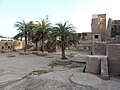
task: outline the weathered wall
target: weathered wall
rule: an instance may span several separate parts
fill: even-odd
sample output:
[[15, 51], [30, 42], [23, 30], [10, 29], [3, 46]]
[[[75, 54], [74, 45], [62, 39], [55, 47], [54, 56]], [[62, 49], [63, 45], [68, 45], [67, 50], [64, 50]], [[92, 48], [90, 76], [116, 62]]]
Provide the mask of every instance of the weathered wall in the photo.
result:
[[23, 41], [0, 41], [0, 52], [9, 52], [15, 50], [20, 50], [24, 48], [24, 45]]
[[100, 58], [99, 58], [95, 56], [88, 56], [87, 59], [86, 63], [86, 67], [85, 72], [89, 73], [100, 74]]
[[110, 44], [116, 43], [120, 43], [120, 20], [113, 20], [110, 18], [109, 17], [107, 28], [107, 38], [106, 36], [107, 43], [112, 43]]
[[107, 52], [108, 62], [108, 66], [109, 74], [114, 75], [120, 75], [120, 44], [108, 44], [107, 47]]
[[[96, 40], [101, 41], [105, 41], [106, 39], [106, 14], [94, 14], [92, 17], [91, 30], [92, 28], [92, 35], [93, 39], [92, 37], [93, 41], [95, 40], [96, 42]], [[98, 35], [98, 39], [93, 37], [96, 35]]]
[[9, 51], [7, 52], [12, 51], [13, 47], [13, 42], [11, 41], [0, 41], [0, 49], [1, 53], [3, 51]]
[[17, 41], [15, 42], [14, 43], [14, 48], [16, 51], [20, 50], [24, 48], [24, 41]]
[[108, 80], [109, 79], [108, 68], [108, 63], [107, 56], [106, 58], [102, 58], [101, 61], [101, 78], [104, 79]]
[[107, 79], [105, 80], [109, 79], [108, 71], [108, 67], [107, 56], [97, 55], [89, 55], [86, 62], [86, 67], [85, 72], [89, 73], [100, 74], [101, 74], [101, 78], [103, 79]]
[[106, 55], [106, 42], [93, 42], [93, 49], [92, 53], [95, 55]]
[[84, 51], [91, 51], [92, 49], [92, 36], [91, 32], [82, 32], [84, 33], [79, 33], [75, 34], [78, 36], [79, 43], [76, 47], [76, 48], [71, 49], [73, 50]]

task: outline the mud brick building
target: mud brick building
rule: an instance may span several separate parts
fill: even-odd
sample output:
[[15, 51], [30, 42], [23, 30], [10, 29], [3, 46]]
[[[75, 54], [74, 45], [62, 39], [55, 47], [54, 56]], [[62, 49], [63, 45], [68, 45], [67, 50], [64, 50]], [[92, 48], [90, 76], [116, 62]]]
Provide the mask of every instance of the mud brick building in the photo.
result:
[[22, 41], [15, 41], [12, 39], [1, 36], [0, 37], [0, 52], [9, 52], [16, 51], [20, 50], [24, 48], [24, 42]]
[[[86, 66], [88, 70], [86, 70], [86, 72], [99, 73], [101, 73], [101, 77], [105, 79], [108, 79], [109, 77], [109, 75], [120, 75], [120, 20], [113, 20], [110, 18], [109, 17], [107, 28], [106, 27], [106, 15], [104, 14], [94, 14], [92, 17], [91, 25], [92, 33], [91, 31], [92, 35], [92, 51], [94, 55], [93, 55], [94, 57], [94, 59], [90, 59], [93, 58], [93, 57], [91, 57], [90, 55], [86, 64], [88, 66]], [[100, 55], [99, 58], [103, 57], [104, 56], [105, 56], [105, 58], [98, 60], [98, 56], [96, 55]], [[98, 70], [93, 68], [101, 68]], [[94, 62], [99, 62], [97, 63]], [[95, 65], [93, 64], [94, 63], [95, 63]], [[92, 63], [92, 68], [91, 66]], [[102, 54], [103, 56], [101, 56]]]
[[91, 51], [92, 49], [92, 33], [90, 32], [85, 32], [81, 33], [76, 33], [77, 37], [79, 41], [79, 43], [76, 48], [77, 50], [84, 51]]

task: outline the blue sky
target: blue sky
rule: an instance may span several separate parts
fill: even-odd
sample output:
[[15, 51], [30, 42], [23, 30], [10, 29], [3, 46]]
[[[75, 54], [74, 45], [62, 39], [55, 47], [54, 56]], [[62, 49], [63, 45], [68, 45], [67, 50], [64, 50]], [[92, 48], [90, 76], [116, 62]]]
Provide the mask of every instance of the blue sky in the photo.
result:
[[16, 22], [17, 21], [21, 21], [21, 19], [25, 20], [27, 22], [33, 20], [33, 21], [40, 20], [40, 18], [45, 18], [47, 14], [49, 17], [49, 21], [54, 24], [60, 22], [64, 23], [65, 21], [69, 21], [69, 24], [73, 24], [76, 28], [76, 31], [79, 32], [90, 32], [91, 30], [91, 22], [92, 14], [107, 14], [107, 18], [112, 17], [110, 18], [116, 19], [120, 19], [119, 6], [119, 0], [0, 0], [0, 35], [2, 35], [8, 37], [12, 37], [19, 32], [17, 30], [14, 26], [14, 25]]

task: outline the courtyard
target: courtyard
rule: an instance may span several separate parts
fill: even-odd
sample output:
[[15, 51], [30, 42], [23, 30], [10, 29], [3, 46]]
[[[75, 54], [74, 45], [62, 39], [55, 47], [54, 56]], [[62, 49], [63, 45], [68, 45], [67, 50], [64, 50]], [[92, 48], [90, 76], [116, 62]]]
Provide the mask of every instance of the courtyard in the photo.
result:
[[70, 65], [59, 65], [55, 63], [57, 59], [61, 58], [61, 52], [49, 53], [48, 55], [41, 57], [43, 56], [38, 56], [33, 54], [25, 55], [21, 55], [18, 53], [6, 53], [0, 54], [0, 90], [119, 90], [120, 86], [120, 78], [111, 76], [110, 79], [111, 80], [105, 80], [101, 79], [99, 75], [94, 74], [86, 73], [83, 72], [84, 66], [85, 66], [86, 58], [89, 53], [75, 52], [71, 52], [70, 51], [66, 52], [66, 54], [69, 59], [73, 61], [72, 62]]

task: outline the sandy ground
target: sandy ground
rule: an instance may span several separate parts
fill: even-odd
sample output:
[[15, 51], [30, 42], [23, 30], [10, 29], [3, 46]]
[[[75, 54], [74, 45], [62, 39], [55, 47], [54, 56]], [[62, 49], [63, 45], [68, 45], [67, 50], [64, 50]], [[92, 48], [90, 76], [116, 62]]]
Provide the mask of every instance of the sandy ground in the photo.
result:
[[[33, 54], [27, 55], [19, 55], [19, 53], [10, 53], [0, 54], [0, 90], [120, 90], [120, 81], [119, 77], [115, 78], [113, 77], [109, 80], [106, 81], [101, 79], [99, 76], [87, 73], [84, 73], [82, 72], [85, 64], [83, 63], [86, 59], [85, 55], [89, 53], [71, 52], [67, 52], [67, 56], [70, 57], [68, 58], [74, 61], [76, 61], [69, 65], [56, 65], [52, 63], [54, 62], [61, 57], [60, 52], [55, 52], [57, 53], [48, 54], [48, 55], [43, 57], [34, 55]], [[79, 62], [83, 61], [82, 62], [82, 63]], [[73, 55], [72, 57], [70, 56]], [[77, 60], [77, 64], [76, 62]]]

